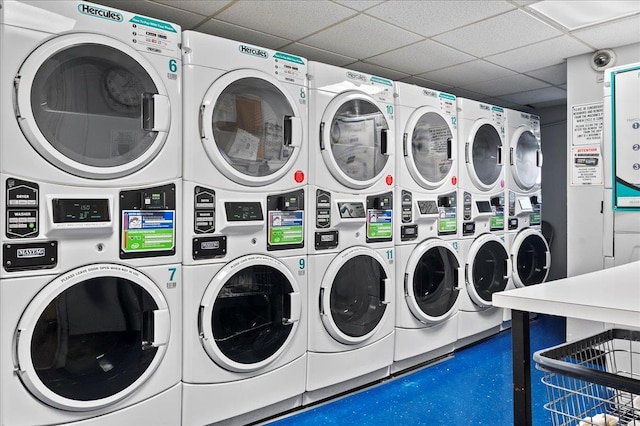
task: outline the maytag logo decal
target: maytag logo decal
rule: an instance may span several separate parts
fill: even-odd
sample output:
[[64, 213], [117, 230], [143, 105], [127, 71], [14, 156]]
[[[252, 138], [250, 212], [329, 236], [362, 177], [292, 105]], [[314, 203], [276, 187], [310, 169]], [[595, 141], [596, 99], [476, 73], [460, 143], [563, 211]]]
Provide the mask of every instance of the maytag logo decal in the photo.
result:
[[33, 258], [44, 257], [45, 255], [45, 248], [25, 248], [23, 249], [17, 249], [16, 254], [18, 259], [19, 258]]
[[347, 78], [354, 80], [358, 80], [366, 83], [368, 80], [366, 75], [361, 74], [349, 71], [348, 73], [347, 71]]
[[431, 90], [423, 89], [423, 95], [430, 97], [437, 97], [437, 93], [436, 92]]
[[91, 5], [85, 4], [78, 4], [78, 11], [83, 14], [98, 17], [109, 20], [117, 22], [123, 22], [123, 15], [117, 12], [111, 10], [99, 8]]
[[254, 47], [244, 45], [240, 45], [238, 50], [242, 53], [262, 58], [268, 58], [269, 56], [268, 52], [264, 50]]

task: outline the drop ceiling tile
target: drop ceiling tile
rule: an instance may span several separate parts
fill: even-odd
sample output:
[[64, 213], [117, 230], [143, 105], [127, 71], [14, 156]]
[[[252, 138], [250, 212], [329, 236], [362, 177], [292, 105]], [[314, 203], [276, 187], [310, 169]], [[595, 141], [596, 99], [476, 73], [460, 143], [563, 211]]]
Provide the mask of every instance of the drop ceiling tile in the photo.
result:
[[183, 30], [191, 29], [205, 19], [205, 17], [194, 13], [178, 9], [174, 7], [146, 1], [134, 0], [101, 0], [97, 3], [107, 6], [156, 18], [180, 25]]
[[211, 16], [230, 3], [231, 3], [231, 0], [210, 0], [206, 1], [196, 0], [182, 0], [178, 1], [172, 0], [153, 0], [154, 2], [172, 6], [178, 9], [184, 10], [206, 16]]
[[365, 12], [366, 13], [410, 31], [420, 34], [427, 37], [442, 33], [513, 9], [513, 5], [505, 1], [491, 1], [487, 2], [473, 1], [427, 1], [389, 0]]
[[201, 25], [197, 27], [197, 31], [225, 38], [255, 45], [259, 47], [263, 47], [273, 49], [279, 49], [291, 43], [291, 41], [249, 29], [234, 25], [214, 19], [210, 19]]
[[382, 0], [335, 0], [335, 2], [355, 10], [362, 11], [370, 8], [382, 2]]
[[404, 78], [396, 80], [406, 83], [419, 86], [425, 88], [437, 90], [449, 93], [452, 87], [444, 85], [439, 84], [439, 83], [423, 79], [416, 76], [411, 76]]
[[527, 72], [526, 74], [532, 77], [545, 81], [554, 85], [559, 85], [563, 84], [567, 82], [567, 69], [566, 62], [549, 67]]
[[436, 36], [432, 38], [447, 45], [478, 57], [482, 57], [524, 46], [543, 40], [558, 36], [562, 34], [559, 30], [554, 28], [521, 10], [515, 10], [483, 21]]
[[515, 75], [489, 81], [462, 86], [462, 88], [483, 94], [483, 95], [496, 97], [497, 96], [541, 88], [549, 86], [549, 84], [540, 81], [524, 75]]
[[283, 49], [285, 52], [301, 56], [313, 61], [321, 62], [337, 66], [344, 66], [352, 63], [356, 61], [356, 59], [340, 55], [321, 49], [299, 43], [294, 43], [287, 46]]
[[458, 87], [454, 88], [452, 88], [448, 91], [458, 97], [461, 97], [474, 100], [478, 100], [486, 96], [483, 94], [469, 90], [468, 90]]
[[559, 101], [563, 100], [566, 102], [567, 91], [556, 87], [548, 87], [539, 89], [501, 96], [500, 99], [524, 105], [542, 103], [540, 102]]
[[487, 97], [488, 98], [483, 98], [478, 100], [480, 101], [487, 104], [498, 106], [505, 108], [508, 108], [521, 110], [525, 109], [522, 105], [504, 100], [499, 98]]
[[403, 73], [390, 69], [382, 67], [372, 64], [360, 61], [358, 61], [348, 66], [349, 69], [362, 72], [373, 75], [385, 78], [392, 80], [395, 80], [403, 78], [408, 77], [408, 74]]
[[430, 40], [424, 40], [424, 41], [400, 48], [368, 59], [368, 62], [394, 69], [413, 75], [421, 74], [425, 72], [450, 66], [470, 61], [473, 57]]
[[484, 58], [488, 61], [519, 72], [526, 72], [562, 63], [565, 59], [592, 51], [589, 47], [569, 36], [563, 36], [544, 41], [528, 46]]
[[496, 79], [516, 74], [515, 72], [487, 62], [483, 60], [477, 60], [453, 66], [422, 74], [420, 76], [428, 79], [452, 86], [463, 86], [474, 83]]
[[575, 31], [571, 33], [574, 37], [587, 43], [597, 49], [612, 48], [630, 44], [640, 42], [640, 14], [630, 18], [624, 19], [614, 22], [583, 30]]
[[371, 17], [359, 15], [298, 41], [303, 43], [344, 55], [361, 59], [366, 58], [413, 43], [421, 39], [419, 36]]
[[[217, 19], [233, 24], [292, 40], [297, 40], [336, 23], [356, 14], [355, 11], [332, 2], [326, 1], [304, 1], [270, 0], [268, 1], [239, 1], [217, 15]], [[343, 42], [349, 38], [343, 38]]]

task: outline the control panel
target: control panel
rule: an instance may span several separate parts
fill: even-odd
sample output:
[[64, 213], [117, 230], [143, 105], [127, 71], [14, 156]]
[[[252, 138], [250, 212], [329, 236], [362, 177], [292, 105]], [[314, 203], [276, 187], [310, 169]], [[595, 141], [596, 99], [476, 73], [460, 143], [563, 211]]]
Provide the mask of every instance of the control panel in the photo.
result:
[[269, 195], [266, 202], [268, 219], [267, 224], [267, 251], [300, 248], [304, 248], [304, 189], [298, 190], [286, 193]]
[[389, 192], [377, 195], [367, 196], [366, 201], [366, 217], [367, 221], [366, 240], [367, 243], [374, 242], [385, 242], [392, 241], [393, 229], [393, 192]]

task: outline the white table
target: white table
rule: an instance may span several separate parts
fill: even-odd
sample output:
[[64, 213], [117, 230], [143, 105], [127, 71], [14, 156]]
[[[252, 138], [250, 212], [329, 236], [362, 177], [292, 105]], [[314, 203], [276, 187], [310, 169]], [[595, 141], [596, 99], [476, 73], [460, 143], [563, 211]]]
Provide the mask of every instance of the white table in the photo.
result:
[[531, 426], [531, 393], [529, 323], [529, 312], [533, 312], [566, 317], [613, 323], [621, 327], [640, 327], [640, 261], [621, 266], [523, 288], [493, 294], [493, 302], [495, 306], [512, 309], [512, 340], [514, 396], [514, 426]]

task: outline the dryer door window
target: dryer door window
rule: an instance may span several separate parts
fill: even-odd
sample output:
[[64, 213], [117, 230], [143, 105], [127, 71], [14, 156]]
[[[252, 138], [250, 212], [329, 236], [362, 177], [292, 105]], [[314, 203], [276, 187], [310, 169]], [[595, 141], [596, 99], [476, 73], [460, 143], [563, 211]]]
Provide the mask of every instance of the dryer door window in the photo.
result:
[[508, 255], [503, 245], [496, 241], [487, 241], [478, 250], [473, 260], [472, 276], [470, 277], [473, 288], [473, 296], [477, 296], [477, 302], [487, 305], [491, 305], [493, 293], [504, 291], [507, 285], [509, 276], [508, 265]]
[[523, 131], [519, 137], [514, 150], [513, 167], [514, 177], [519, 186], [524, 189], [529, 189], [538, 183], [540, 178], [539, 153], [540, 146], [536, 137], [531, 131]]
[[227, 85], [217, 97], [212, 115], [212, 124], [213, 138], [226, 167], [230, 167], [240, 174], [252, 178], [259, 178], [267, 182], [270, 175], [278, 175], [293, 157], [295, 147], [300, 146], [297, 113], [292, 109], [291, 102], [278, 87], [265, 79], [253, 77], [244, 77], [236, 80]]
[[516, 265], [517, 276], [516, 283], [521, 283], [523, 287], [537, 284], [544, 282], [548, 274], [548, 257], [549, 249], [547, 243], [541, 235], [532, 233], [524, 238], [518, 249], [516, 259]]
[[349, 187], [356, 188], [361, 188], [372, 185], [382, 175], [389, 160], [389, 153], [393, 139], [389, 132], [389, 125], [382, 111], [370, 100], [360, 95], [350, 94], [334, 100], [328, 107], [323, 118], [321, 136], [321, 145], [327, 166], [336, 179]]
[[292, 321], [286, 320], [291, 318], [292, 305], [290, 295], [294, 290], [289, 278], [277, 269], [267, 265], [254, 265], [236, 272], [226, 281], [216, 296], [211, 315], [210, 325], [217, 348], [223, 356], [234, 363], [249, 365], [258, 364], [270, 359], [285, 346], [292, 333], [294, 326]]
[[423, 254], [414, 270], [412, 284], [412, 295], [419, 310], [417, 318], [423, 321], [427, 318], [433, 319], [447, 316], [455, 305], [459, 293], [458, 282], [458, 275], [459, 265], [456, 255], [450, 250], [442, 246], [437, 246], [429, 249]]
[[384, 291], [392, 291], [392, 289], [385, 290], [385, 284], [388, 278], [384, 269], [375, 258], [364, 255], [359, 255], [348, 260], [340, 268], [331, 286], [329, 302], [330, 314], [337, 328], [345, 335], [356, 338], [366, 336], [376, 328], [382, 319], [386, 308]]
[[431, 187], [439, 185], [447, 178], [451, 171], [453, 162], [452, 155], [452, 149], [453, 135], [448, 123], [441, 115], [434, 112], [427, 112], [420, 117], [411, 133], [411, 139], [410, 154], [413, 160], [413, 166], [421, 178], [428, 183]]
[[169, 126], [170, 105], [161, 81], [149, 63], [133, 49], [107, 37], [93, 36], [94, 42], [80, 42], [70, 36], [61, 36], [42, 46], [30, 56], [19, 71], [16, 89], [18, 121], [23, 131], [36, 150], [48, 160], [67, 172], [89, 178], [103, 179], [124, 176], [142, 167], [155, 157], [164, 143]]
[[[155, 369], [162, 358], [169, 338], [169, 315], [166, 303], [161, 293], [149, 279], [138, 272], [122, 266], [107, 265], [103, 274], [88, 272], [87, 267], [73, 272], [44, 288], [31, 303], [18, 326], [17, 340], [19, 371], [23, 383], [45, 403], [61, 408], [80, 411], [104, 407], [125, 397], [141, 385]], [[76, 280], [78, 275], [87, 277]], [[68, 281], [77, 281], [69, 286]]]
[[500, 136], [496, 129], [490, 124], [482, 124], [476, 131], [471, 147], [471, 165], [480, 184], [489, 187], [493, 186], [497, 181], [500, 176], [502, 169], [502, 160], [501, 155], [502, 145], [502, 141]]

